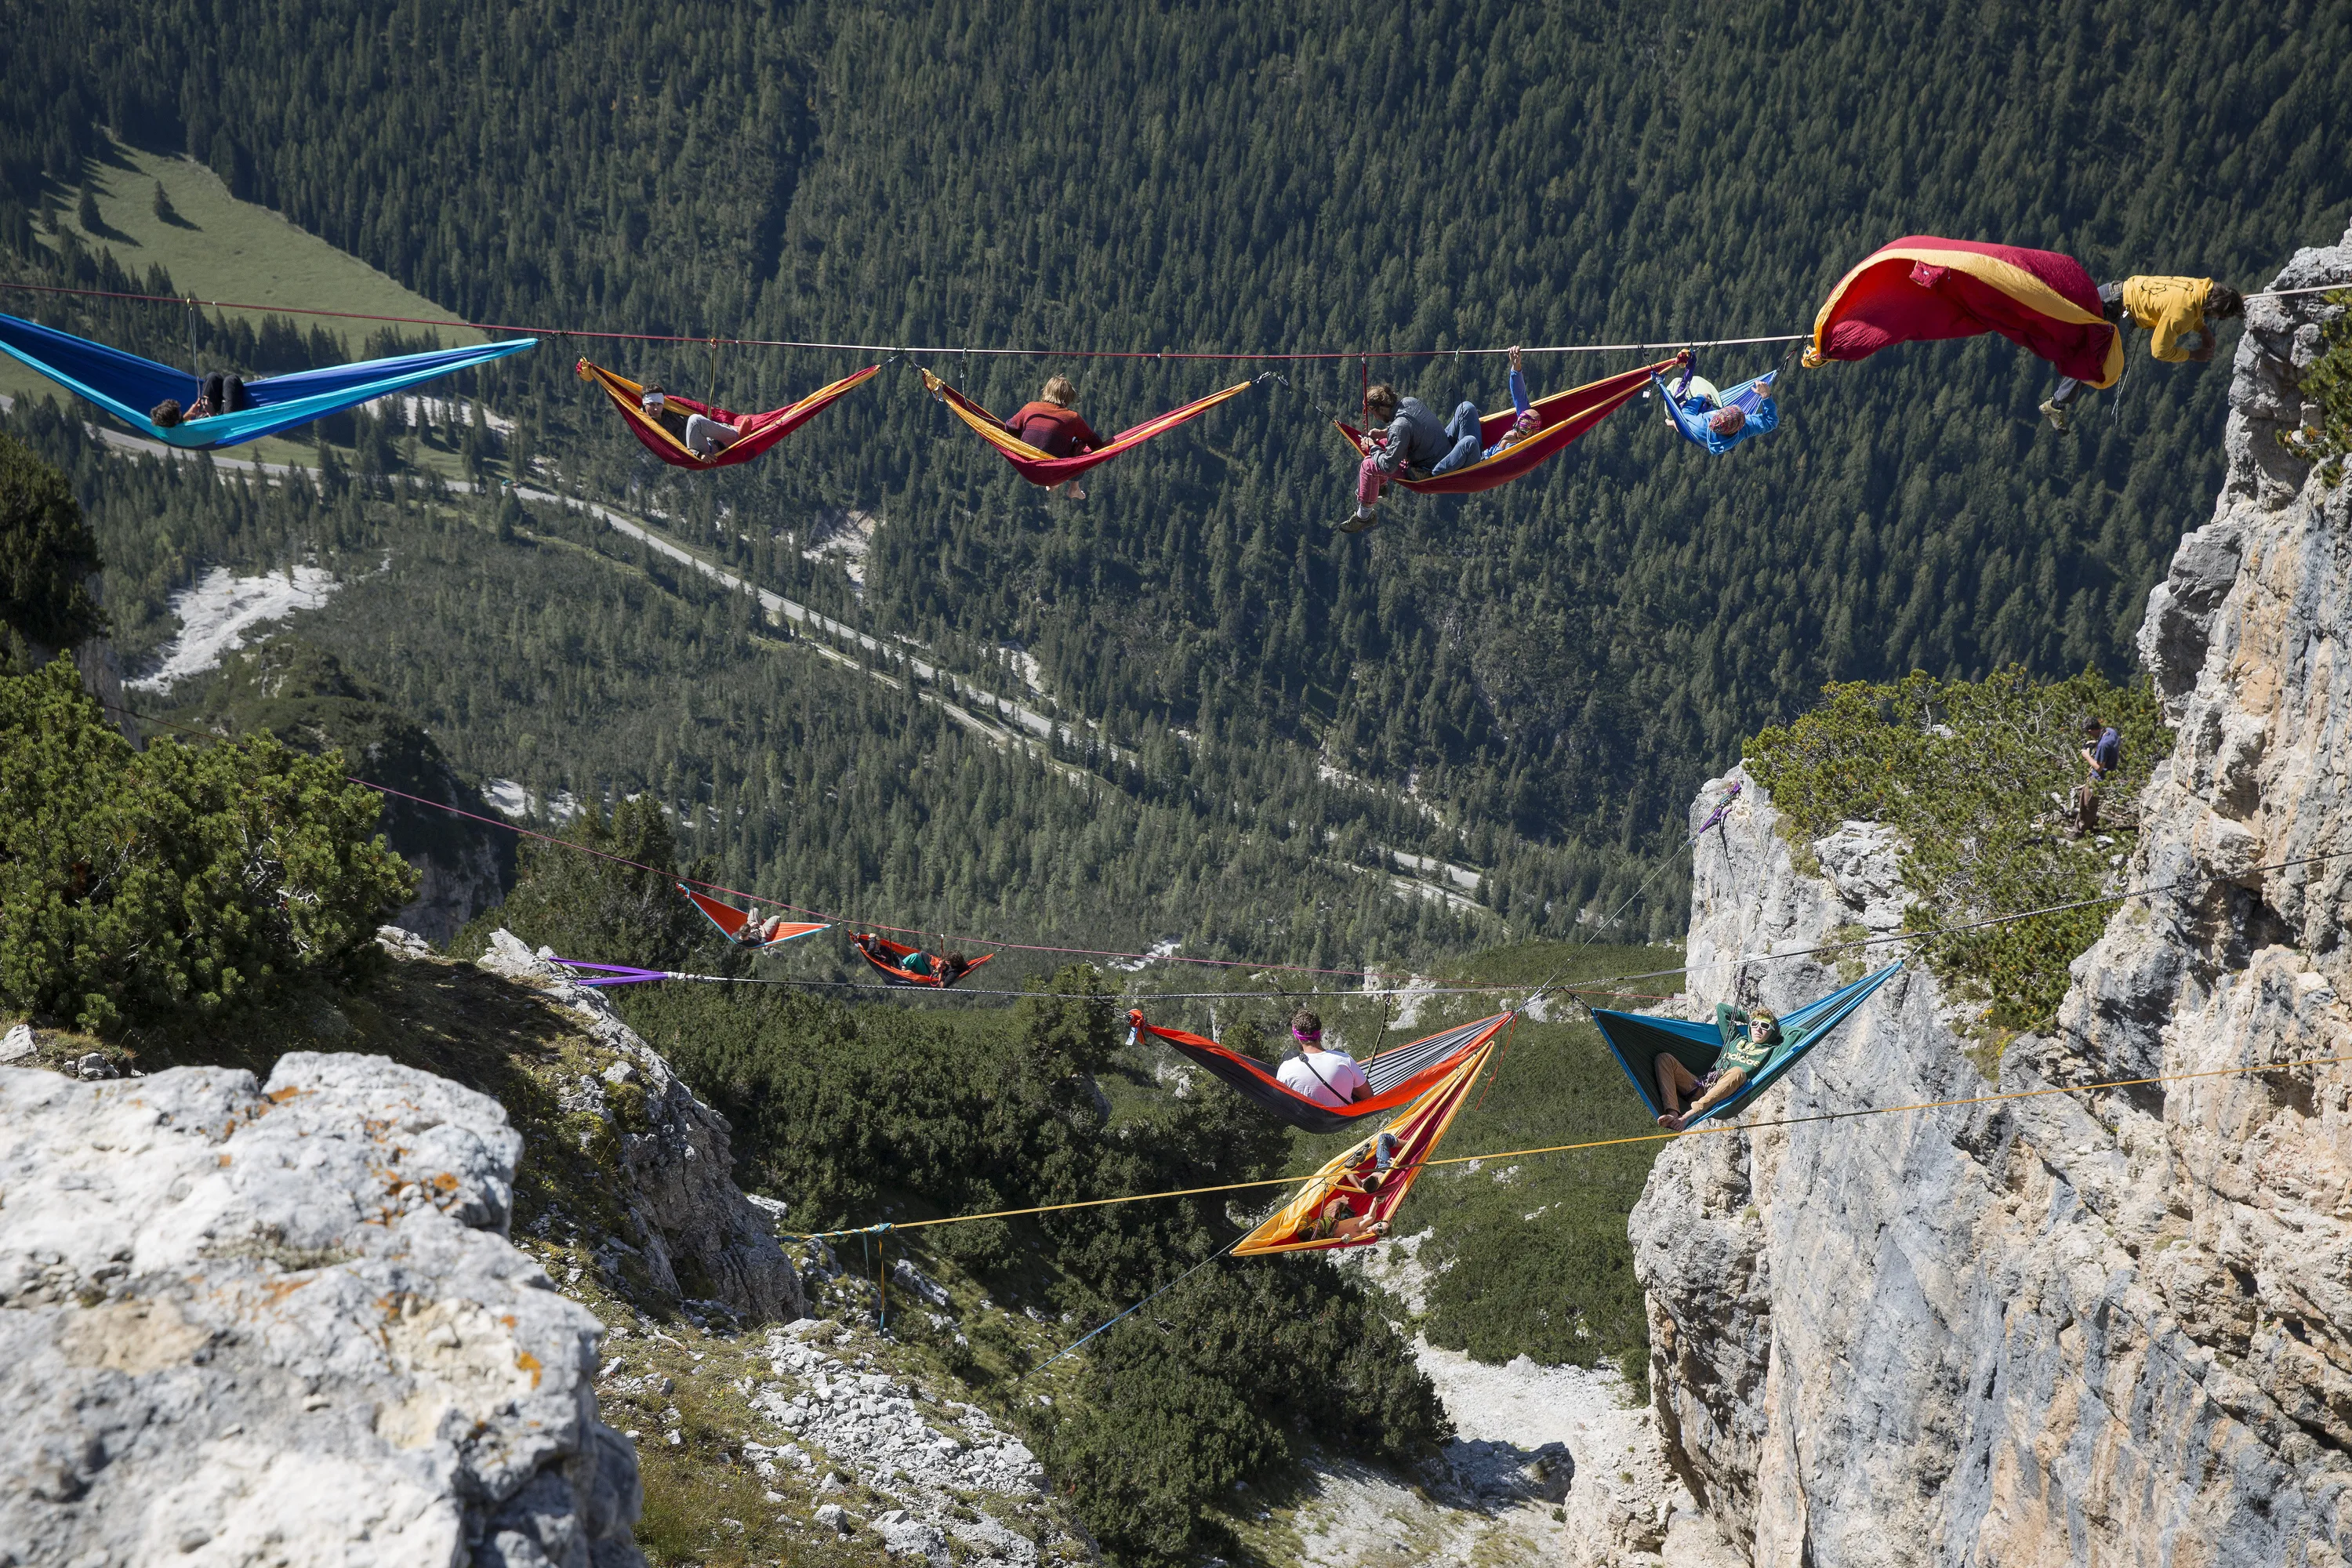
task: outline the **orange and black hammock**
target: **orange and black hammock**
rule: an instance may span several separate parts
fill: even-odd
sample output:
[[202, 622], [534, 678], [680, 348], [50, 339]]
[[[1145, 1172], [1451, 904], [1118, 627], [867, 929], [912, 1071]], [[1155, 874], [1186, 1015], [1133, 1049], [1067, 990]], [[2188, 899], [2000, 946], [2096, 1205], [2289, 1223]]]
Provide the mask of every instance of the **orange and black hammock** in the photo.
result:
[[1128, 1017], [1135, 1036], [1160, 1039], [1277, 1118], [1313, 1133], [1341, 1131], [1409, 1104], [1444, 1078], [1470, 1053], [1484, 1049], [1514, 1015], [1507, 1012], [1443, 1031], [1378, 1054], [1360, 1065], [1373, 1092], [1370, 1097], [1340, 1109], [1331, 1109], [1291, 1089], [1264, 1065], [1202, 1037], [1149, 1025], [1139, 1011], [1130, 1010]]
[[[1577, 439], [1649, 385], [1651, 376], [1682, 363], [1679, 356], [1538, 399], [1531, 406], [1541, 421], [1535, 434], [1495, 454], [1439, 476], [1398, 477], [1397, 482], [1416, 492], [1438, 494], [1475, 492], [1494, 488], [1525, 474]], [[1481, 446], [1490, 447], [1506, 434], [1517, 418], [1515, 408], [1481, 417]], [[1370, 454], [1364, 432], [1342, 421], [1333, 421], [1360, 456]]]
[[[744, 944], [743, 931], [751, 924], [753, 917], [723, 902], [696, 892], [681, 884], [677, 887], [720, 931], [731, 942]], [[758, 951], [765, 951], [828, 928], [826, 922], [796, 922], [782, 926], [774, 936], [763, 942], [751, 944]]]
[[[1378, 1134], [1339, 1154], [1319, 1170], [1281, 1210], [1253, 1230], [1233, 1249], [1235, 1257], [1368, 1246], [1381, 1238], [1371, 1235], [1333, 1238], [1321, 1214], [1335, 1196], [1345, 1199], [1348, 1213], [1369, 1222], [1391, 1221], [1465, 1100], [1495, 1048], [1491, 1040], [1458, 1061], [1432, 1089], [1381, 1130], [1395, 1141], [1388, 1171], [1377, 1173]], [[1376, 1192], [1355, 1191], [1355, 1184], [1376, 1173], [1381, 1177]]]
[[943, 989], [992, 960], [993, 954], [985, 954], [970, 961], [965, 968], [951, 980], [934, 974], [921, 974], [900, 966], [900, 962], [921, 949], [888, 941], [875, 934], [860, 933], [853, 937], [853, 946], [892, 984]]
[[925, 369], [921, 374], [925, 387], [1003, 456], [1028, 481], [1049, 487], [1072, 479], [1251, 388], [1254, 383], [1247, 381], [1222, 389], [1118, 434], [1103, 446], [1092, 451], [1059, 458], [1018, 438], [1003, 422]]
[[761, 413], [738, 414], [665, 392], [665, 402], [742, 431], [738, 441], [708, 458], [696, 455], [673, 433], [642, 410], [642, 385], [582, 358], [576, 364], [577, 374], [601, 387], [640, 442], [664, 461], [683, 468], [707, 468], [740, 463], [760, 456], [835, 400], [879, 373], [880, 365], [871, 365], [816, 390], [788, 406]]

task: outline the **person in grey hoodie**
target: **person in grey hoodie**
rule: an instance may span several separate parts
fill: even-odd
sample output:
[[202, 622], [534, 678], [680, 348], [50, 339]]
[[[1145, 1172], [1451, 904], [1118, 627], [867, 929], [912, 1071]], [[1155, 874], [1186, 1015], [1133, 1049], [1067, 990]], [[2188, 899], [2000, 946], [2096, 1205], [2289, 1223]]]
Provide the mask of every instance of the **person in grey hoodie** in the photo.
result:
[[1391, 385], [1383, 383], [1370, 387], [1364, 401], [1371, 428], [1367, 433], [1368, 450], [1359, 469], [1359, 503], [1353, 516], [1340, 525], [1340, 532], [1362, 532], [1378, 523], [1377, 505], [1387, 484], [1401, 477], [1422, 478], [1460, 465], [1454, 456], [1460, 447], [1475, 458], [1478, 452], [1479, 411], [1475, 402], [1459, 403], [1451, 421], [1442, 423], [1417, 397], [1400, 397]]

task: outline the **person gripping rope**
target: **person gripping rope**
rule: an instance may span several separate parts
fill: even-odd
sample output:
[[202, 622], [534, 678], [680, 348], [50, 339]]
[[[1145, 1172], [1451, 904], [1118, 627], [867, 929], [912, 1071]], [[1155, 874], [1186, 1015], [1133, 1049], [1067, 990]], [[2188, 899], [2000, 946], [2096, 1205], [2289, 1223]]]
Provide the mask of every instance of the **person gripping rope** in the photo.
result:
[[[2204, 278], [2136, 276], [2118, 283], [2101, 284], [2098, 292], [2105, 318], [2121, 327], [2127, 321], [2151, 331], [2150, 354], [2165, 363], [2210, 362], [2215, 355], [2217, 341], [2216, 321], [2243, 316], [2244, 300], [2237, 289]], [[2063, 378], [2040, 410], [2061, 434], [2069, 431], [2070, 410], [2085, 384], [2075, 377]]]

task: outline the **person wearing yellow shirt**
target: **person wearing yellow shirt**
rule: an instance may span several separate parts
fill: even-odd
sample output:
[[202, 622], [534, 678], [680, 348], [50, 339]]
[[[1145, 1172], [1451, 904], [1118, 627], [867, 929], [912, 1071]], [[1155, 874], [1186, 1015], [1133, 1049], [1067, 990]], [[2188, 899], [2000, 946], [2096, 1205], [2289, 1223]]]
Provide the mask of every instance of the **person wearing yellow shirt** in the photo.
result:
[[[2168, 363], [2210, 362], [2215, 354], [2216, 321], [2243, 315], [2243, 297], [2235, 289], [2208, 279], [2136, 276], [2120, 282], [2101, 285], [2099, 294], [2105, 319], [2121, 326], [2126, 321], [2152, 331], [2151, 356]], [[2069, 429], [2068, 409], [2084, 384], [2075, 378], [2064, 378], [2040, 410], [2062, 434]]]

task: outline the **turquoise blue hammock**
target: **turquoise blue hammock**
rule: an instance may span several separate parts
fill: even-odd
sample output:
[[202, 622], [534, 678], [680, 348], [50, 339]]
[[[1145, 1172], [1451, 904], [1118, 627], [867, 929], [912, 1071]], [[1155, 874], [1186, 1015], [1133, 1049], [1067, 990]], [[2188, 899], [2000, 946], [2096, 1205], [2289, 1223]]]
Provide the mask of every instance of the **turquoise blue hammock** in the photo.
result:
[[[1704, 1078], [1720, 1053], [1723, 1042], [1715, 1024], [1606, 1010], [1588, 1009], [1609, 1047], [1654, 1120], [1664, 1112], [1657, 1098], [1653, 1062], [1660, 1052], [1672, 1053], [1696, 1076]], [[1899, 961], [1815, 1002], [1780, 1016], [1782, 1039], [1764, 1066], [1738, 1094], [1685, 1124], [1690, 1125], [1733, 1115], [1774, 1083], [1903, 965]]]
[[383, 359], [248, 381], [245, 388], [252, 407], [164, 428], [151, 422], [147, 411], [169, 398], [190, 406], [202, 390], [198, 378], [189, 373], [11, 316], [0, 315], [0, 350], [156, 440], [185, 450], [226, 447], [275, 434], [426, 381], [521, 352], [539, 342], [530, 338]]

